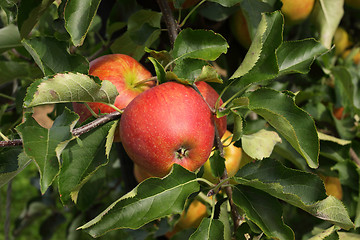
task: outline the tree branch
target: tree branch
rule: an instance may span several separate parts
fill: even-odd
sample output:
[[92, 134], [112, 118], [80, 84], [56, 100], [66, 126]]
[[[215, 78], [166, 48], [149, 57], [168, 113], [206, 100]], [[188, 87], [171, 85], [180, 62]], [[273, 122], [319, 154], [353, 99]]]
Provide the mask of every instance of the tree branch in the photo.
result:
[[360, 160], [353, 148], [350, 148], [350, 155], [353, 160], [358, 167], [360, 167]]
[[[121, 113], [116, 111], [105, 115], [101, 115], [100, 117], [89, 123], [73, 130], [72, 133], [75, 136], [79, 136], [90, 131], [95, 128], [106, 123], [120, 118], [121, 114]], [[0, 141], [0, 147], [9, 147], [20, 146], [23, 144], [22, 139], [13, 139], [15, 140], [5, 141]]]
[[157, 2], [163, 15], [166, 26], [168, 30], [169, 37], [171, 45], [172, 48], [178, 34], [179, 27], [173, 16], [172, 11], [167, 0], [157, 0]]

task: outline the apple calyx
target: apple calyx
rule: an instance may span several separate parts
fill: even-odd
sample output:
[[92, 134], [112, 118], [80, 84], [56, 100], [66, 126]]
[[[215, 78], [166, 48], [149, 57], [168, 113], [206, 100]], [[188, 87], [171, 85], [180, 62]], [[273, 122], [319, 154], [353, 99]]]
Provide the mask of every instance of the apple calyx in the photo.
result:
[[176, 159], [181, 160], [184, 158], [187, 158], [189, 154], [189, 149], [188, 149], [184, 147], [180, 147], [175, 153], [175, 155]]

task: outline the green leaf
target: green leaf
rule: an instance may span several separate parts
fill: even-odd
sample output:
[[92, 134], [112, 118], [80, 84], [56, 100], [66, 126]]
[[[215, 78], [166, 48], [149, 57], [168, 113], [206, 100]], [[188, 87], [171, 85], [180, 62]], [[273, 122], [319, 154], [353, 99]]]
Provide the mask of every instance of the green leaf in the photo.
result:
[[19, 31], [20, 31], [21, 39], [26, 38], [34, 27], [38, 22], [41, 16], [54, 1], [55, 0], [28, 0], [26, 1], [21, 1], [20, 5], [18, 9], [18, 14], [17, 19]]
[[5, 150], [1, 152], [0, 153], [0, 170], [1, 168], [0, 177], [0, 187], [4, 186], [6, 184], [18, 174], [32, 161], [25, 153], [21, 151], [23, 149], [17, 148], [10, 148], [12, 149]]
[[125, 54], [132, 56], [135, 60], [140, 60], [144, 54], [146, 49], [152, 46], [155, 41], [159, 39], [161, 29], [160, 23], [162, 14], [161, 13], [149, 10], [139, 10], [130, 16], [128, 20], [127, 27], [127, 31], [123, 35], [116, 39], [112, 45], [111, 44], [111, 49], [113, 52]]
[[101, 0], [68, 0], [65, 6], [64, 12], [65, 22], [65, 27], [69, 34], [74, 45], [78, 46], [82, 45], [85, 38], [92, 22], [95, 16]]
[[344, 14], [344, 8], [343, 10], [344, 0], [336, 0], [328, 1], [324, 0], [316, 1], [312, 13], [312, 18], [315, 23], [320, 34], [320, 41], [326, 48], [330, 49], [332, 42], [333, 37], [336, 30]]
[[271, 12], [275, 9], [270, 5], [269, 1], [255, 0], [242, 0], [240, 4], [242, 12], [246, 21], [247, 26], [249, 33], [251, 39], [254, 39], [259, 24], [262, 18], [262, 14], [266, 12]]
[[294, 233], [289, 226], [284, 223], [282, 213], [282, 207], [278, 201], [273, 197], [261, 191], [251, 187], [238, 185], [234, 188], [233, 195], [233, 199], [234, 203], [244, 211], [246, 215], [246, 217], [256, 224], [266, 235], [268, 237], [274, 239], [295, 239]]
[[159, 63], [157, 59], [152, 57], [148, 57], [148, 58], [152, 63], [154, 66], [157, 77], [157, 79], [159, 83], [160, 84], [166, 81], [166, 74], [163, 66]]
[[195, 232], [190, 236], [189, 240], [201, 240], [199, 239], [208, 240], [223, 240], [224, 238], [224, 227], [223, 223], [219, 220], [218, 219], [204, 218]]
[[[337, 231], [340, 230], [339, 228], [335, 226], [332, 226], [329, 228], [321, 231], [321, 233], [317, 234], [314, 236], [308, 239], [311, 240], [318, 240], [329, 239], [326, 237], [328, 237]], [[342, 237], [341, 239], [343, 239]]]
[[65, 203], [71, 198], [76, 204], [79, 191], [82, 187], [99, 168], [107, 164], [108, 160], [105, 155], [105, 151], [106, 137], [113, 123], [111, 122], [99, 127], [92, 131], [81, 135], [82, 147], [75, 141], [71, 141], [62, 152], [61, 154], [63, 161], [58, 179], [60, 196], [62, 202]]
[[1, 71], [0, 80], [0, 84], [1, 84], [12, 81], [16, 79], [28, 79], [28, 78], [32, 79], [42, 77], [42, 73], [39, 68], [30, 64], [25, 62], [5, 61], [0, 61], [0, 73]]
[[238, 3], [244, 1], [242, 0], [207, 0], [211, 2], [215, 2], [225, 7], [229, 7], [233, 6]]
[[282, 93], [271, 89], [261, 88], [249, 94], [249, 109], [260, 115], [280, 133], [306, 160], [310, 168], [318, 168], [319, 145], [319, 141], [314, 121], [306, 112], [295, 105], [294, 100], [284, 93]]
[[99, 102], [107, 104], [113, 104], [118, 93], [116, 87], [108, 80], [101, 81], [97, 78], [78, 73], [70, 73], [57, 74], [50, 77], [46, 77], [37, 80], [28, 87], [24, 102], [24, 107], [33, 107], [38, 105], [55, 103], [78, 102]]
[[172, 49], [171, 55], [175, 60], [179, 60], [183, 58], [192, 58], [197, 59], [208, 60], [212, 61], [217, 59], [221, 54], [226, 53], [229, 46], [226, 41], [221, 35], [214, 32], [210, 30], [193, 30], [189, 28], [181, 31], [175, 41], [173, 51]]
[[278, 59], [279, 69], [279, 74], [300, 73], [305, 74], [309, 72], [312, 64], [316, 57], [326, 52], [327, 50], [322, 44], [318, 42], [314, 39], [303, 39], [305, 40], [283, 42], [277, 50], [276, 54]]
[[20, 35], [17, 26], [11, 24], [7, 26], [0, 29], [0, 53], [1, 53], [9, 49], [22, 46], [21, 44]]
[[233, 88], [239, 88], [242, 86], [246, 86], [252, 83], [259, 82], [271, 79], [277, 75], [279, 70], [277, 62], [276, 50], [280, 45], [282, 41], [283, 25], [283, 17], [279, 11], [275, 11], [277, 12], [263, 14], [261, 21], [258, 26], [257, 31], [250, 47], [243, 61], [239, 67], [230, 78], [234, 81], [231, 83]]
[[335, 80], [335, 84], [336, 86], [335, 90], [340, 100], [340, 103], [345, 109], [354, 107], [354, 91], [355, 87], [352, 81], [352, 77], [348, 69], [344, 67], [340, 66], [336, 66], [331, 69], [331, 73], [333, 76]]
[[268, 131], [264, 129], [261, 130], [255, 133], [248, 135], [243, 135], [241, 139], [242, 144], [242, 148], [246, 154], [250, 156], [251, 158], [261, 160], [264, 158], [270, 157], [271, 154], [273, 150], [274, 146], [282, 141], [281, 139], [276, 132], [272, 131]]
[[177, 61], [176, 65], [173, 70], [173, 72], [167, 72], [167, 77], [170, 81], [174, 79], [181, 82], [185, 82], [189, 84], [193, 84], [194, 82], [201, 81], [213, 82], [222, 83], [221, 79], [217, 73], [215, 68], [213, 67], [206, 61], [198, 59], [185, 58]]
[[[89, 64], [85, 57], [75, 54], [73, 55], [68, 52], [67, 47], [68, 44], [66, 42], [58, 41], [57, 39], [49, 37], [38, 37], [22, 41], [23, 45], [26, 49], [32, 56], [36, 63], [43, 72], [45, 76], [67, 71], [72, 71], [87, 74], [89, 68]], [[61, 59], [61, 61], [58, 60]]]
[[220, 151], [219, 150], [215, 150], [211, 156], [210, 156], [209, 160], [211, 168], [211, 172], [214, 177], [220, 177], [223, 175], [225, 168], [225, 158], [220, 155]]
[[240, 140], [243, 135], [243, 118], [240, 113], [236, 112], [238, 111], [233, 110], [234, 120], [234, 125], [232, 141], [236, 142], [236, 141]]
[[185, 202], [189, 195], [199, 190], [199, 183], [195, 181], [196, 177], [195, 173], [190, 172], [179, 165], [174, 164], [173, 169], [169, 175], [162, 179], [158, 178], [150, 178], [142, 182], [134, 189], [113, 203], [95, 218], [79, 228], [87, 230], [92, 237], [97, 237], [113, 230], [125, 228], [137, 229], [145, 224], [154, 220], [160, 218], [173, 214], [180, 214], [184, 208]]
[[24, 151], [30, 158], [34, 160], [38, 168], [40, 175], [40, 188], [43, 195], [59, 173], [60, 163], [60, 159], [58, 159], [55, 151], [58, 145], [62, 142], [70, 139], [73, 137], [71, 133], [79, 117], [74, 113], [67, 109], [59, 116], [55, 119], [53, 126], [49, 129], [41, 127], [32, 116], [31, 118], [32, 113], [25, 113], [25, 122], [21, 124], [16, 128], [23, 141]]
[[326, 195], [323, 183], [319, 177], [313, 174], [288, 168], [276, 161], [269, 159], [264, 159], [264, 160], [249, 164], [246, 165], [238, 171], [234, 178], [234, 180], [240, 184], [250, 186], [266, 192], [271, 195], [304, 210], [318, 218], [328, 221], [347, 230], [354, 227], [353, 223], [350, 219], [346, 209], [341, 201], [331, 196], [326, 198]]

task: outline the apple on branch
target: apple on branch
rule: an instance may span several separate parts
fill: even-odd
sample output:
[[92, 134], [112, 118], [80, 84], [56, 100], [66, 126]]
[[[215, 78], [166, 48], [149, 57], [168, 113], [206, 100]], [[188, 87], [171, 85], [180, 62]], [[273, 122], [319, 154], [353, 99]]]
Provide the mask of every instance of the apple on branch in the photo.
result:
[[[100, 57], [90, 62], [89, 74], [99, 77], [102, 80], [107, 80], [114, 84], [119, 94], [116, 98], [114, 105], [119, 109], [123, 109], [138, 95], [155, 85], [155, 81], [145, 81], [151, 79], [152, 75], [148, 70], [137, 61], [128, 55], [120, 54], [108, 54]], [[73, 102], [73, 109], [80, 117], [79, 121], [82, 122], [93, 115], [87, 108], [85, 104]], [[115, 111], [114, 109], [107, 105], [101, 103], [89, 102], [88, 105], [96, 114], [101, 113], [110, 113]], [[119, 139], [115, 138], [115, 142]]]
[[166, 82], [150, 89], [137, 96], [126, 108], [123, 113], [120, 122], [120, 137], [125, 150], [131, 159], [142, 169], [152, 176], [162, 177], [169, 173], [173, 164], [179, 164], [190, 171], [194, 171], [201, 167], [207, 160], [211, 152], [214, 143], [215, 131], [214, 116], [208, 105], [200, 95], [191, 86], [187, 86], [176, 82]]

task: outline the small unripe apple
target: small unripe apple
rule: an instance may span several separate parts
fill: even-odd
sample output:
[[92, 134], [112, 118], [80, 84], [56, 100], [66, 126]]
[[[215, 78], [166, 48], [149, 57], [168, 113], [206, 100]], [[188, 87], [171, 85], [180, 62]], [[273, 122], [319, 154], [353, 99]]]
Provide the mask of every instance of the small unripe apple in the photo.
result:
[[[231, 137], [232, 133], [230, 131], [226, 131], [222, 139], [224, 146], [224, 151], [225, 165], [228, 175], [228, 177], [233, 177], [242, 166], [246, 164], [242, 159], [242, 149], [238, 147], [237, 147], [232, 143], [231, 142]], [[218, 183], [218, 179], [212, 175], [211, 170], [210, 161], [208, 160], [204, 165], [204, 171], [203, 178], [204, 178], [214, 183]]]
[[170, 239], [170, 238], [178, 232], [185, 229], [194, 228], [198, 228], [201, 222], [204, 217], [207, 217], [208, 213], [207, 212], [207, 207], [201, 202], [197, 200], [193, 200], [186, 211], [184, 210], [181, 215], [179, 220], [174, 227], [174, 229], [166, 234], [166, 237]]
[[173, 164], [178, 164], [191, 171], [195, 171], [205, 163], [209, 156], [214, 143], [215, 127], [212, 113], [204, 100], [192, 87], [174, 82], [167, 82], [147, 90], [132, 100], [123, 112], [120, 123], [120, 137], [126, 152], [133, 161], [152, 176], [163, 177], [171, 170]]
[[229, 22], [230, 22], [230, 28], [232, 33], [235, 38], [244, 48], [248, 49], [250, 46], [252, 41], [250, 35], [246, 19], [241, 9], [240, 9], [232, 15]]
[[335, 46], [335, 54], [337, 55], [341, 55], [346, 49], [352, 45], [351, 40], [350, 42], [349, 36], [345, 29], [341, 27], [338, 27], [335, 32], [333, 41]]
[[[215, 108], [215, 105], [219, 97], [219, 95], [210, 85], [205, 82], [201, 81], [195, 83], [198, 89], [208, 104], [213, 108]], [[215, 120], [215, 123], [219, 133], [220, 138], [224, 135], [227, 129], [227, 120], [226, 116], [224, 116], [220, 118], [216, 118], [216, 116], [214, 116]], [[219, 107], [224, 102], [220, 99], [219, 103]]]
[[[360, 51], [358, 51], [353, 57], [352, 59], [354, 63], [354, 64], [358, 65], [360, 62]], [[342, 54], [342, 57], [343, 59], [347, 58], [350, 53], [351, 53], [352, 49], [348, 49]]]
[[341, 184], [339, 178], [330, 176], [322, 176], [321, 174], [320, 178], [321, 177], [324, 183], [325, 188], [327, 195], [330, 195], [335, 197], [341, 200], [343, 196], [343, 193]]
[[284, 15], [285, 19], [285, 23], [292, 24], [296, 24], [306, 19], [310, 14], [314, 6], [314, 4], [315, 0], [281, 0], [283, 4], [281, 8], [281, 10]]
[[[114, 105], [118, 108], [121, 109], [125, 108], [136, 96], [155, 85], [155, 81], [150, 81], [142, 83], [141, 82], [152, 77], [151, 73], [137, 61], [131, 57], [123, 54], [108, 54], [100, 57], [90, 62], [89, 75], [97, 76], [102, 80], [108, 80], [115, 86], [119, 94], [116, 98]], [[79, 114], [80, 117], [79, 121], [83, 122], [92, 115], [85, 105], [80, 103], [73, 103], [73, 108], [75, 112]], [[116, 110], [102, 103], [89, 102], [88, 105], [96, 114], [100, 112], [103, 113], [110, 113]]]

